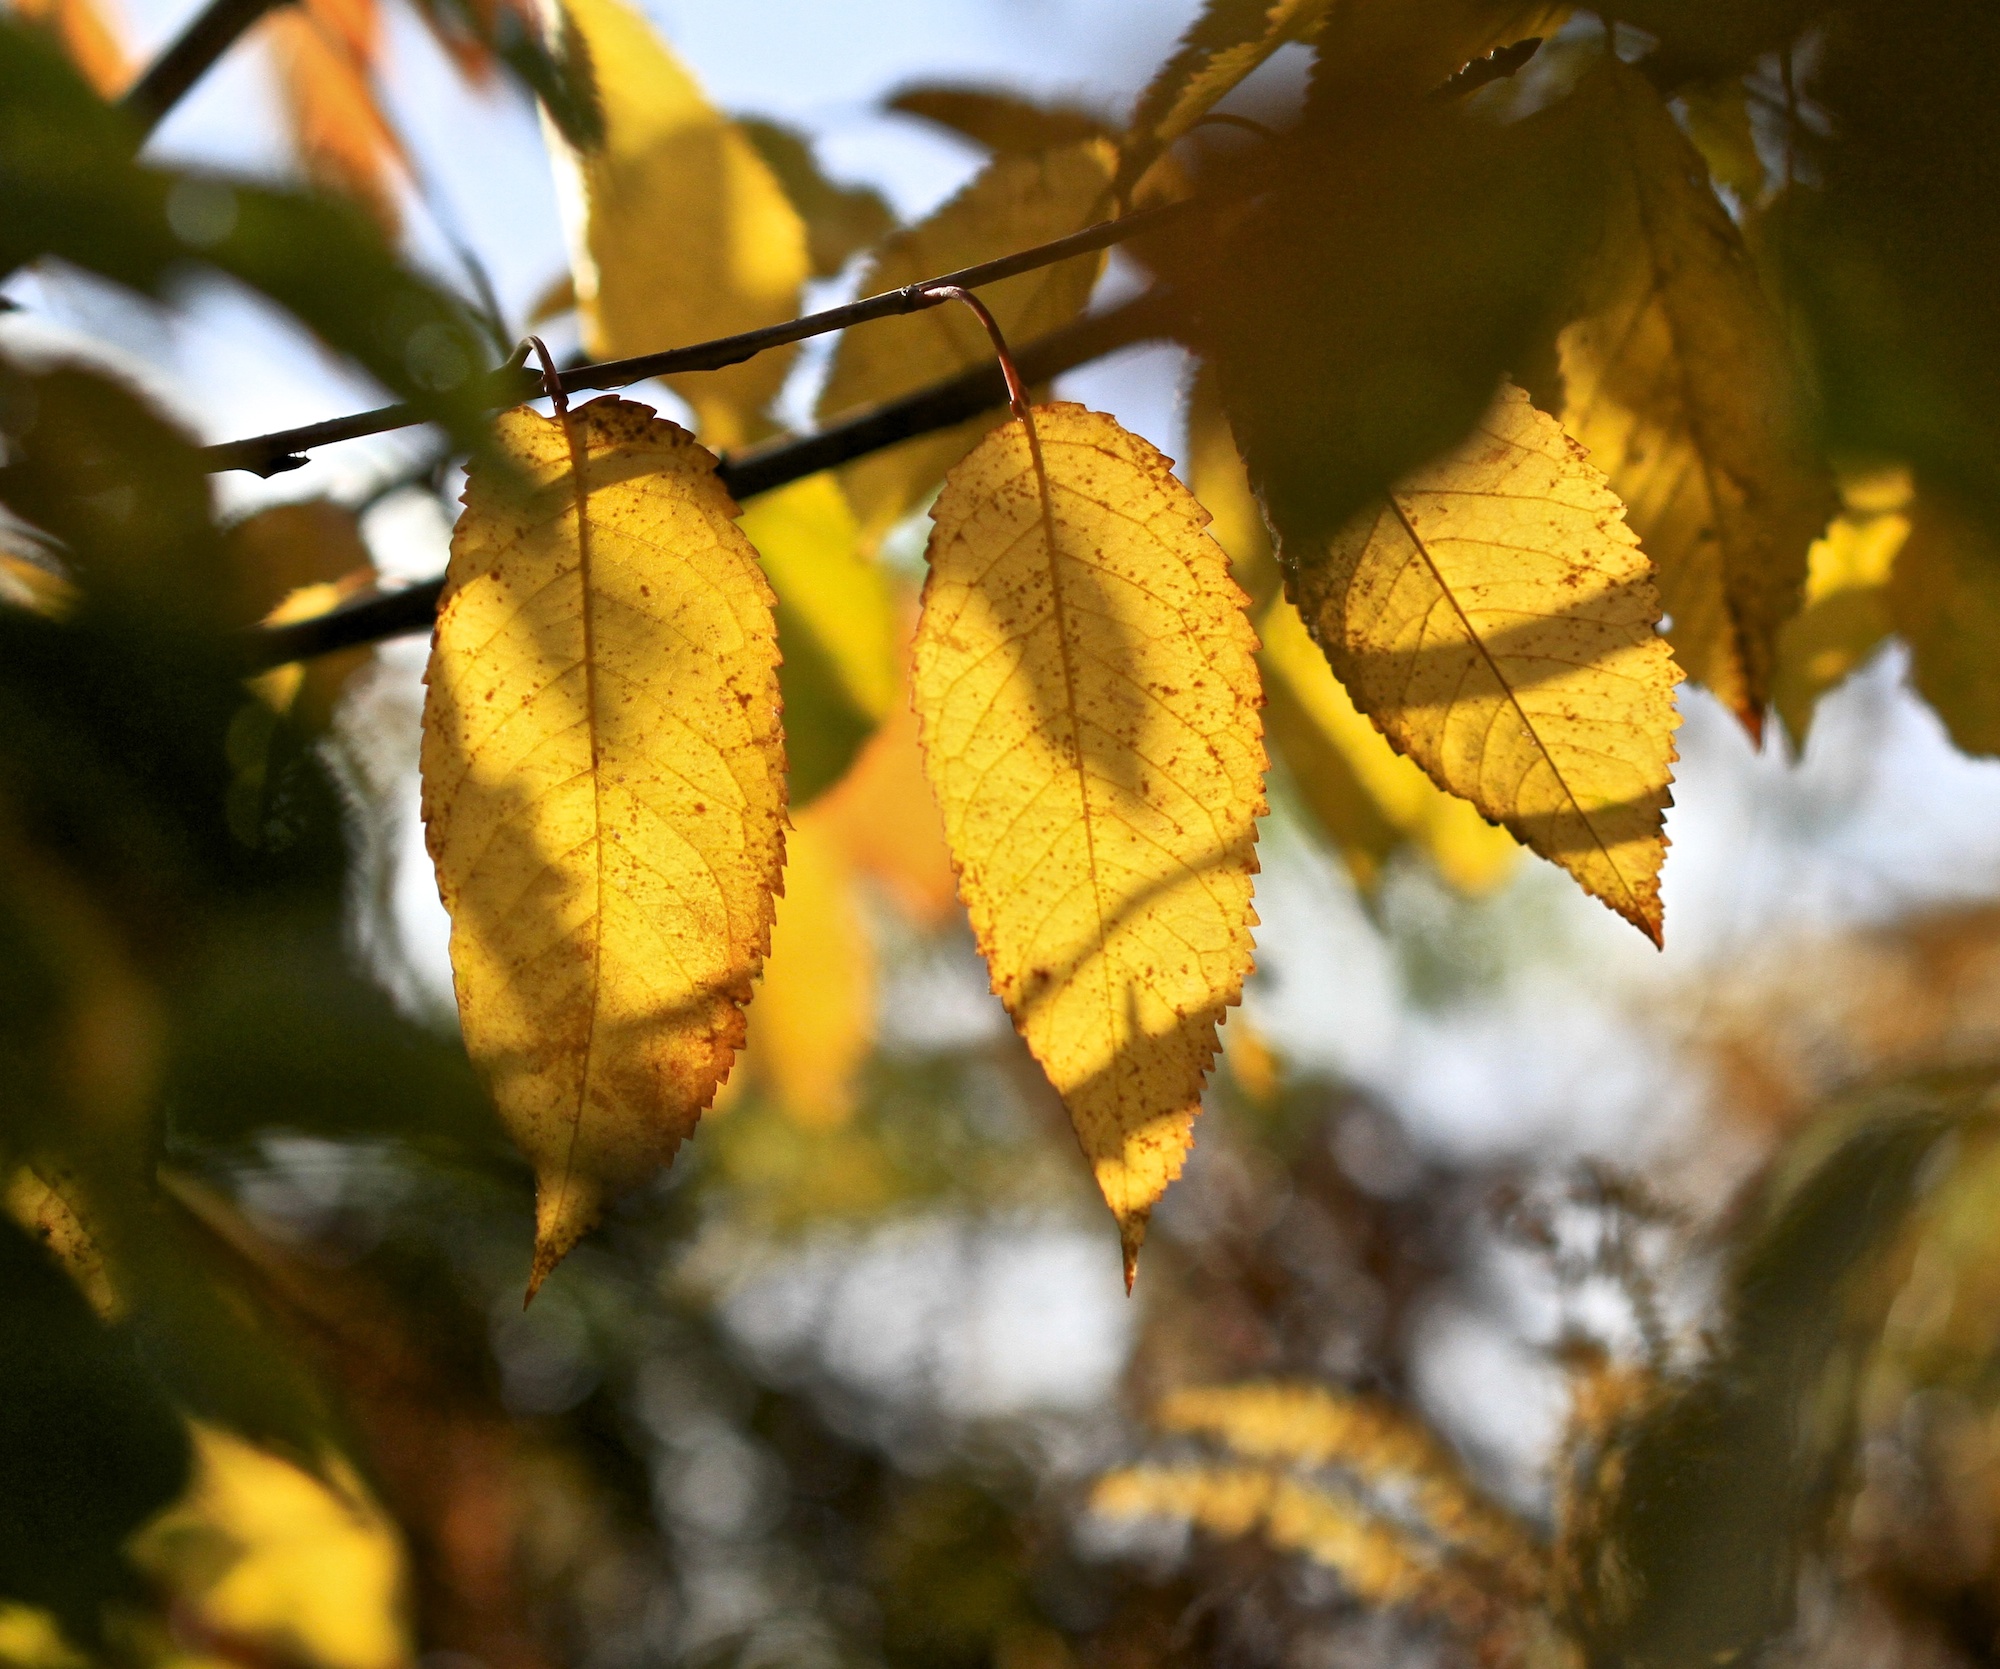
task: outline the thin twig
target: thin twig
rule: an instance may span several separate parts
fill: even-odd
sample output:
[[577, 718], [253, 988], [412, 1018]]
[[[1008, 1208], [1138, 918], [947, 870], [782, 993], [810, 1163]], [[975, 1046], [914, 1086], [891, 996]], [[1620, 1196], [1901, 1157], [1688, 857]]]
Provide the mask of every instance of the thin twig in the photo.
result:
[[[1193, 204], [1182, 202], [1137, 212], [1001, 258], [768, 327], [653, 354], [574, 367], [560, 374], [566, 393], [616, 389], [657, 376], [724, 368], [781, 346], [877, 319], [917, 312], [943, 303], [940, 287], [976, 288], [1111, 246], [1160, 227], [1187, 212]], [[413, 425], [422, 420], [403, 403], [203, 449], [204, 466], [212, 472], [240, 469], [267, 476], [300, 466], [303, 453], [320, 446]], [[489, 376], [489, 403], [497, 409], [536, 397], [541, 379], [519, 367], [507, 367]]]
[[[774, 439], [724, 457], [717, 476], [739, 502], [903, 441], [944, 430], [1006, 403], [1009, 389], [998, 364], [981, 366], [803, 437]], [[326, 614], [282, 626], [252, 628], [242, 636], [246, 666], [253, 671], [430, 629], [443, 581], [434, 581], [365, 596]], [[1165, 295], [1157, 289], [1102, 314], [1087, 317], [1035, 341], [1016, 356], [1021, 378], [1029, 384], [1040, 383], [1119, 349], [1165, 335], [1169, 316]]]
[[148, 136], [191, 88], [266, 13], [289, 0], [211, 0], [122, 97], [121, 107], [138, 121], [141, 133]]

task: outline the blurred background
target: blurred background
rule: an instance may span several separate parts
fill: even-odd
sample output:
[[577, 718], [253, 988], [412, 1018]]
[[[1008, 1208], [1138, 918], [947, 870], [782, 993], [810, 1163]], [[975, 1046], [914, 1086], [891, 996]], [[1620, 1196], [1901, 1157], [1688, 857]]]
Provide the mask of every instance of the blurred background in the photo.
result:
[[[191, 1344], [271, 1444], [198, 1426], [196, 1492], [145, 1530], [139, 1564], [173, 1603], [113, 1655], [349, 1669], [889, 1664], [1428, 1661], [1469, 1650], [1424, 1614], [1377, 1607], [1355, 1560], [1189, 1529], [1202, 1510], [1140, 1515], [1092, 1508], [1097, 1479], [1159, 1449], [1154, 1413], [1187, 1387], [1269, 1379], [1368, 1393], [1422, 1418], [1530, 1544], [1551, 1534], [1581, 1359], [1659, 1364], [1694, 1346], [1712, 1309], [1736, 1192], [1843, 1086], [1988, 1059], [2000, 1045], [2000, 763], [1958, 753], [1888, 641], [1825, 696], [1802, 749], [1775, 724], [1760, 751], [1704, 691], [1683, 689], [1663, 954], [1527, 854], [1453, 861], [1449, 842], [1402, 841], [1370, 868], [1343, 853], [1281, 765], [1260, 842], [1258, 969], [1226, 1042], [1188, 1172], [1165, 1198], [1129, 1299], [1114, 1234], [1057, 1105], [987, 990], [903, 722], [894, 718], [813, 811], [789, 892], [746, 1060], [673, 1169], [563, 1265], [525, 1312], [530, 1193], [455, 1045], [446, 927], [416, 816], [422, 637], [354, 658], [319, 746], [350, 848], [336, 881], [338, 932], [308, 955], [238, 945], [200, 990], [164, 1148], [208, 1257], [274, 1317], [254, 1339]], [[644, 10], [718, 106], [805, 135], [826, 175], [914, 221], [966, 183], [986, 153], [888, 102], [912, 83], [995, 86], [1117, 120], [1196, 11], [1186, 0], [861, 0], [845, 5], [653, 0]], [[395, 136], [388, 210], [411, 257], [521, 330], [568, 272], [567, 238], [537, 115], [512, 82], [468, 80], [412, 14], [384, 7], [376, 83]], [[220, 442], [377, 403], [382, 395], [250, 292], [212, 281], [158, 308], [71, 269], [37, 266], [5, 282], [0, 351], [27, 362], [72, 354], [136, 380], [201, 442]], [[322, 498], [352, 507], [374, 567], [413, 581], [441, 572], [462, 479], [410, 430], [323, 449], [292, 474], [214, 478], [223, 518]], [[305, 171], [267, 24], [206, 78], [156, 133], [148, 157], [287, 180]], [[1122, 352], [1057, 384], [1185, 460], [1192, 364], [1177, 347]], [[1993, 1592], [1991, 1533], [1929, 1527], [1897, 1566]], [[184, 0], [101, 0], [128, 61], [143, 64], [188, 18]], [[75, 1657], [19, 1608], [0, 1613], [0, 1659], [51, 1664]], [[1279, 108], [1304, 84], [1303, 49], [1287, 49], [1238, 97]], [[804, 428], [832, 347], [802, 353], [776, 409]], [[888, 536], [880, 558], [912, 598], [927, 524], [918, 515]], [[1987, 1418], [1932, 1400], [1883, 1429], [1970, 1432]], [[854, 294], [859, 258], [811, 285], [812, 307]], [[1099, 301], [1140, 282], [1114, 256]], [[578, 344], [560, 313], [544, 327], [559, 354]], [[289, 1385], [298, 1362], [333, 1395]], [[686, 413], [660, 386], [631, 396]]]

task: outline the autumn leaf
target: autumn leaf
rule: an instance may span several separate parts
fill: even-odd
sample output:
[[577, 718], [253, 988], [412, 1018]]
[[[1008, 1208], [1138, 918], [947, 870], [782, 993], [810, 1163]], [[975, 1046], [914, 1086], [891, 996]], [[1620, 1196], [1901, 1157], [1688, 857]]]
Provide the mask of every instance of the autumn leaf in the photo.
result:
[[91, 87], [108, 101], [124, 91], [132, 79], [131, 59], [112, 17], [93, 0], [16, 0], [15, 15], [50, 30]]
[[791, 803], [795, 810], [809, 804], [844, 774], [859, 748], [892, 707], [899, 681], [897, 608], [887, 572], [860, 549], [860, 531], [842, 490], [830, 474], [821, 473], [752, 499], [742, 518], [741, 529], [758, 551], [777, 598], [777, 622], [785, 653], [779, 676], [786, 718]]
[[1788, 344], [1762, 290], [1741, 234], [1709, 184], [1706, 166], [1641, 73], [1608, 56], [1580, 86], [1576, 98], [1601, 132], [1611, 166], [1604, 228], [1581, 315], [1562, 331], [1558, 346], [1564, 389], [1563, 424], [1608, 475], [1653, 563], [1676, 657], [1691, 678], [1708, 686], [1757, 737], [1770, 695], [1775, 634], [1799, 605], [1809, 547], [1833, 511], [1830, 484], [1796, 438], [1797, 400]]
[[1401, 0], [1386, 4], [1342, 0], [1331, 7], [1315, 43], [1312, 101], [1376, 100], [1385, 94], [1405, 99], [1430, 93], [1471, 62], [1508, 45], [1555, 34], [1575, 8], [1565, 0], [1425, 0], [1420, 5]]
[[824, 174], [809, 138], [784, 124], [758, 118], [739, 118], [737, 125], [778, 180], [805, 225], [811, 276], [835, 277], [853, 256], [876, 242], [893, 228], [897, 221], [885, 200], [871, 187], [839, 184]]
[[[1116, 155], [1104, 141], [1089, 141], [1034, 155], [997, 156], [965, 189], [925, 220], [892, 236], [868, 264], [858, 286], [864, 295], [893, 289], [1064, 236], [1098, 219], [1110, 206], [1108, 190]], [[990, 364], [993, 348], [979, 323], [964, 308], [940, 307], [863, 326], [843, 334], [818, 408], [822, 420], [902, 395], [972, 366]], [[841, 476], [868, 543], [873, 544], [922, 499], [989, 426], [982, 419], [903, 444], [846, 467]], [[979, 294], [1010, 341], [1025, 343], [1068, 322], [1081, 312], [1102, 269], [1103, 257], [1093, 253], [982, 288]]]
[[1192, 129], [1197, 121], [1283, 45], [1311, 38], [1324, 21], [1333, 0], [1211, 0], [1138, 99], [1128, 126], [1119, 173], [1121, 187], [1130, 187], [1165, 149]]
[[1440, 790], [1414, 762], [1396, 751], [1343, 689], [1291, 603], [1281, 596], [1260, 619], [1261, 664], [1268, 703], [1267, 724], [1274, 745], [1287, 764], [1302, 797], [1335, 842], [1364, 891], [1378, 884], [1389, 856], [1408, 843], [1424, 853], [1447, 880], [1469, 895], [1492, 891], [1512, 873], [1519, 850], [1513, 835], [1487, 821], [1470, 802]]
[[[551, 149], [572, 166], [581, 201], [571, 201], [572, 262], [586, 345], [595, 357], [633, 356], [752, 329], [794, 316], [809, 265], [806, 227], [771, 169], [746, 135], [711, 107], [692, 78], [638, 12], [618, 0], [564, 0], [564, 11], [588, 57], [602, 109], [605, 138], [599, 148], [580, 154], [553, 140]], [[717, 448], [738, 444], [764, 427], [763, 410], [784, 379], [793, 354], [781, 349], [724, 369], [666, 379], [695, 410], [703, 440]]]
[[1911, 484], [1907, 471], [1892, 469], [1849, 476], [1841, 481], [1842, 510], [1810, 549], [1804, 607], [1780, 630], [1773, 681], [1773, 701], [1796, 753], [1803, 751], [1818, 700], [1860, 667], [1895, 629], [1890, 600], [1890, 575], [1910, 529]]
[[704, 449], [645, 407], [604, 397], [561, 423], [519, 408], [499, 420], [497, 444], [514, 469], [475, 465], [454, 539], [428, 675], [422, 761], [426, 834], [452, 924], [451, 953], [466, 1044], [538, 1178], [536, 1285], [597, 1218], [606, 1199], [668, 1162], [725, 1075], [744, 1032], [742, 1009], [766, 950], [782, 848], [784, 782], [771, 593]]
[[1236, 1001], [1250, 966], [1255, 823], [1264, 806], [1254, 639], [1222, 551], [1202, 532], [1207, 515], [1171, 475], [1167, 459], [1104, 415], [1057, 403], [1000, 427], [952, 472], [934, 510], [929, 572], [914, 653], [913, 691], [927, 767], [992, 984], [1065, 1103], [1121, 1234], [1129, 1283], [1150, 1209], [1182, 1165], [1224, 1009]]
[[1459, 450], [1413, 474], [1323, 548], [1283, 550], [1300, 612], [1353, 700], [1429, 777], [1568, 871], [1592, 894], [1659, 943], [1663, 929], [1657, 879], [1665, 854], [1678, 668], [1654, 628], [1661, 612], [1649, 569], [1606, 481], [1556, 423], [1510, 386]]
[[306, 174], [318, 186], [356, 200], [392, 238], [401, 224], [394, 174], [406, 161], [403, 146], [380, 106], [372, 82], [380, 30], [377, 0], [305, 0], [275, 12], [268, 25], [288, 122]]
[[778, 904], [769, 954], [750, 1019], [745, 1061], [793, 1123], [807, 1130], [833, 1130], [848, 1124], [855, 1110], [858, 1074], [874, 1042], [876, 985], [873, 946], [855, 894], [855, 874], [837, 832], [814, 809], [799, 817], [787, 841], [783, 894]]
[[884, 108], [925, 121], [994, 154], [1029, 154], [1110, 134], [1104, 121], [1081, 105], [1059, 102], [1042, 102], [1002, 89], [952, 84], [919, 84], [903, 88], [886, 100]]
[[1518, 848], [1511, 836], [1487, 823], [1468, 803], [1436, 788], [1418, 767], [1397, 753], [1346, 695], [1288, 600], [1277, 594], [1282, 580], [1266, 527], [1221, 406], [1211, 367], [1199, 368], [1189, 397], [1188, 481], [1212, 519], [1209, 530], [1230, 556], [1232, 574], [1258, 607], [1268, 743], [1286, 766], [1299, 798], [1338, 848], [1357, 884], [1367, 891], [1377, 885], [1392, 854], [1414, 840], [1451, 883], [1475, 894], [1495, 886], [1511, 871]]
[[811, 815], [838, 842], [848, 863], [879, 886], [896, 908], [919, 928], [936, 929], [951, 917], [957, 908], [957, 882], [936, 804], [924, 772], [915, 717], [905, 688], [900, 687], [890, 714], [859, 751], [848, 773], [811, 808]]
[[2000, 667], [1996, 667], [1994, 644], [2000, 643], [2000, 551], [1986, 525], [1959, 502], [1927, 486], [1917, 494], [1907, 536], [1896, 555], [1887, 590], [1895, 628], [1910, 647], [1912, 682], [1944, 723], [1955, 746], [1974, 756], [2000, 755]]

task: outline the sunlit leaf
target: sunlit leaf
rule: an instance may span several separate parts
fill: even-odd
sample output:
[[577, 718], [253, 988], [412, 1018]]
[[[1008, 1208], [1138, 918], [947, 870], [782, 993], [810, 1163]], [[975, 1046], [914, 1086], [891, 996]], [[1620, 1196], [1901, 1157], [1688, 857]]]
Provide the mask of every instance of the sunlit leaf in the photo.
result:
[[1978, 757], [2000, 754], [2000, 551], [1987, 523], [1942, 491], [1920, 490], [1888, 584], [1888, 602], [1895, 629], [1910, 647], [1912, 683], [1945, 723], [1956, 747]]
[[[633, 356], [747, 330], [794, 316], [808, 268], [806, 225], [751, 140], [710, 106], [698, 86], [641, 15], [620, 0], [564, 0], [564, 12], [587, 52], [605, 124], [601, 145], [571, 156], [581, 180], [581, 222], [572, 227], [573, 266], [587, 347], [597, 357]], [[671, 378], [670, 385], [695, 408], [704, 440], [720, 449], [760, 432], [763, 408], [783, 381], [792, 353], [775, 350], [726, 369]]]
[[[863, 294], [881, 292], [1017, 251], [1080, 229], [1110, 210], [1108, 188], [1115, 159], [1109, 144], [1093, 140], [1034, 156], [999, 156], [961, 192], [923, 222], [894, 234], [869, 262], [858, 286]], [[902, 395], [971, 366], [991, 363], [993, 349], [978, 322], [963, 308], [945, 306], [857, 327], [842, 336], [819, 407], [822, 420]], [[847, 467], [841, 474], [867, 541], [874, 542], [936, 486], [946, 470], [972, 447], [988, 425], [978, 420], [939, 434], [904, 443]], [[1087, 255], [983, 288], [980, 295], [1011, 342], [1023, 344], [1071, 320], [1081, 311], [1103, 265], [1102, 255]]]
[[1704, 159], [1715, 182], [1728, 188], [1746, 209], [1758, 206], [1767, 184], [1766, 170], [1756, 144], [1746, 85], [1740, 77], [1696, 83], [1680, 91], [1679, 100], [1688, 136]]
[[897, 691], [897, 612], [887, 573], [861, 551], [856, 520], [836, 480], [824, 472], [753, 499], [740, 525], [758, 551], [777, 599], [777, 620], [785, 657], [778, 673], [785, 709], [791, 805], [802, 809], [842, 776], [865, 740], [889, 710]]
[[1658, 942], [1663, 932], [1657, 879], [1664, 857], [1679, 670], [1654, 628], [1661, 612], [1649, 568], [1604, 478], [1555, 423], [1509, 387], [1458, 451], [1414, 473], [1324, 547], [1283, 547], [1301, 613], [1357, 706], [1439, 786], [1465, 798]]
[[332, 1480], [322, 1479], [214, 1427], [195, 1427], [195, 1473], [186, 1498], [147, 1525], [135, 1544], [134, 1557], [153, 1578], [169, 1588], [188, 1621], [237, 1649], [328, 1669], [398, 1669], [414, 1656], [402, 1602], [408, 1576], [397, 1530], [351, 1469], [337, 1464]]
[[1909, 530], [1911, 484], [1906, 471], [1894, 470], [1842, 480], [1842, 509], [1810, 550], [1804, 607], [1784, 626], [1778, 639], [1773, 688], [1774, 703], [1795, 749], [1803, 750], [1815, 707], [1822, 696], [1858, 669], [1896, 628], [1891, 612], [1890, 575]]
[[876, 883], [902, 913], [921, 927], [936, 928], [957, 911], [957, 881], [936, 803], [924, 773], [916, 724], [906, 690], [900, 687], [889, 715], [860, 750], [846, 775], [814, 804], [811, 816], [841, 847], [850, 865]]
[[793, 128], [766, 119], [745, 117], [736, 124], [779, 181], [805, 224], [811, 275], [826, 278], [839, 273], [853, 256], [876, 242], [893, 228], [896, 219], [881, 194], [867, 186], [837, 184], [823, 172], [810, 139]]
[[1254, 640], [1221, 549], [1202, 531], [1207, 517], [1154, 450], [1103, 415], [1059, 403], [999, 428], [953, 471], [938, 502], [912, 681], [927, 766], [992, 984], [1065, 1103], [1122, 1235], [1129, 1281], [1151, 1208], [1183, 1164], [1223, 1010], [1236, 1001], [1250, 967], [1255, 820], [1264, 808]]
[[858, 1072], [873, 1046], [876, 988], [873, 946], [857, 900], [854, 875], [841, 841], [812, 811], [799, 816], [787, 839], [783, 889], [772, 930], [771, 947], [750, 1019], [745, 1061], [791, 1121], [808, 1130], [833, 1130], [847, 1124], [854, 1114]]
[[1731, 708], [1754, 736], [1761, 733], [1777, 630], [1799, 606], [1808, 549], [1834, 508], [1829, 481], [1801, 447], [1790, 350], [1738, 229], [1709, 184], [1706, 167], [1643, 74], [1607, 57], [1578, 89], [1579, 110], [1596, 124], [1611, 162], [1603, 237], [1588, 279], [1584, 310], [1559, 338], [1566, 427], [1611, 479], [1653, 564], [1677, 660]]
[[426, 832], [453, 927], [451, 949], [465, 1042], [538, 1178], [536, 1283], [597, 1219], [608, 1196], [637, 1184], [669, 1161], [724, 1077], [743, 1035], [742, 1007], [765, 952], [782, 852], [784, 779], [771, 592], [713, 474], [713, 457], [644, 407], [606, 397], [557, 422], [520, 408], [500, 420], [499, 441], [514, 470], [475, 470], [456, 532], [428, 673], [423, 755]]
[[311, 181], [349, 197], [361, 205], [393, 237], [400, 224], [395, 172], [404, 161], [403, 146], [379, 104], [372, 82], [380, 25], [376, 0], [305, 0], [277, 11], [268, 26], [291, 136]]

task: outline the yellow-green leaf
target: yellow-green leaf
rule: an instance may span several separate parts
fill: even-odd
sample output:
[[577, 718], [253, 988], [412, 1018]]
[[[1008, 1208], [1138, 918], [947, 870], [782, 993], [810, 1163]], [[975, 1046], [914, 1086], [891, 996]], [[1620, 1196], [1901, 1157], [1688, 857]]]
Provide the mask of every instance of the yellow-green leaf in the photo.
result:
[[1969, 755], [2000, 755], [2000, 601], [2000, 543], [1973, 514], [1926, 486], [1918, 493], [1907, 537], [1896, 557], [1888, 592], [1895, 628], [1910, 647], [1912, 682], [1945, 724], [1955, 745]]
[[1834, 509], [1830, 484], [1797, 441], [1795, 379], [1789, 349], [1738, 229], [1709, 184], [1707, 167], [1642, 73], [1608, 57], [1579, 85], [1578, 106], [1596, 124], [1610, 163], [1605, 230], [1580, 314], [1560, 335], [1559, 354], [1565, 390], [1564, 425], [1609, 477], [1654, 565], [1676, 657], [1690, 677], [1708, 686], [1757, 737], [1770, 694], [1775, 637], [1799, 604], [1810, 547]]
[[1889, 581], [1908, 531], [1911, 485], [1907, 472], [1897, 469], [1846, 478], [1841, 485], [1842, 509], [1810, 551], [1804, 607], [1783, 627], [1778, 642], [1772, 699], [1795, 750], [1803, 750], [1816, 705], [1822, 696], [1852, 674], [1896, 628], [1891, 613]]
[[1468, 801], [1441, 791], [1411, 760], [1398, 753], [1343, 689], [1291, 603], [1280, 596], [1261, 618], [1262, 656], [1271, 733], [1303, 797], [1337, 842], [1359, 885], [1373, 887], [1390, 852], [1406, 841], [1417, 845], [1453, 885], [1473, 895], [1494, 889], [1511, 874], [1520, 849], [1512, 835], [1486, 820]]
[[842, 776], [862, 744], [890, 710], [899, 684], [897, 607], [888, 574], [860, 549], [859, 529], [842, 490], [830, 474], [821, 473], [753, 499], [742, 517], [741, 528], [758, 550], [777, 597], [777, 619], [785, 656], [780, 669], [794, 809], [807, 805]]
[[[603, 112], [605, 140], [593, 153], [573, 156], [583, 199], [572, 236], [576, 291], [588, 349], [598, 357], [638, 355], [756, 328], [795, 316], [808, 265], [806, 228], [783, 188], [748, 137], [711, 107], [692, 78], [638, 12], [618, 0], [563, 0], [564, 9], [588, 56]], [[792, 354], [781, 349], [716, 372], [690, 373], [667, 380], [694, 407], [704, 441], [721, 449], [758, 433], [764, 408], [782, 382]]]
[[1654, 628], [1661, 611], [1651, 572], [1603, 476], [1556, 423], [1509, 386], [1460, 449], [1415, 473], [1321, 549], [1283, 551], [1301, 613], [1357, 706], [1440, 787], [1463, 797], [1656, 941], [1663, 931], [1657, 878], [1665, 853], [1679, 670]]
[[1211, 0], [1137, 101], [1122, 148], [1121, 183], [1128, 185], [1140, 177], [1160, 153], [1188, 132], [1199, 119], [1282, 46], [1310, 38], [1325, 20], [1332, 0]]
[[[964, 190], [923, 222], [894, 234], [870, 262], [860, 282], [862, 294], [878, 293], [994, 258], [1074, 232], [1106, 214], [1115, 153], [1106, 141], [1089, 141], [1031, 156], [998, 156]], [[900, 396], [971, 366], [992, 363], [993, 349], [978, 321], [964, 308], [946, 306], [859, 326], [843, 335], [818, 409], [823, 419]], [[847, 467], [841, 477], [870, 545], [919, 503], [986, 430], [987, 422], [978, 419], [949, 431], [904, 443]], [[980, 295], [1011, 342], [1018, 347], [1070, 321], [1081, 311], [1102, 268], [1102, 255], [1087, 255], [982, 288]]]
[[454, 539], [430, 660], [422, 755], [424, 816], [442, 898], [452, 918], [451, 952], [465, 1042], [538, 1178], [536, 1284], [594, 1222], [607, 1197], [642, 1181], [670, 1159], [727, 1072], [744, 1033], [742, 1010], [766, 951], [782, 849], [784, 785], [772, 595], [706, 450], [644, 406], [604, 397], [557, 422], [522, 407], [501, 417], [495, 442], [512, 469], [475, 465]]
[[1429, 93], [1469, 63], [1504, 46], [1556, 33], [1573, 9], [1568, 0], [1420, 0], [1335, 0], [1318, 35], [1316, 77], [1325, 87], [1359, 88], [1364, 96], [1379, 97], [1384, 91], [1410, 97]]
[[938, 501], [912, 681], [926, 764], [992, 984], [1063, 1100], [1121, 1232], [1129, 1281], [1151, 1207], [1182, 1165], [1224, 1009], [1237, 1000], [1250, 964], [1255, 823], [1264, 806], [1255, 642], [1223, 553], [1203, 530], [1208, 517], [1155, 450], [1103, 415], [1058, 403], [1001, 426], [952, 472]]

